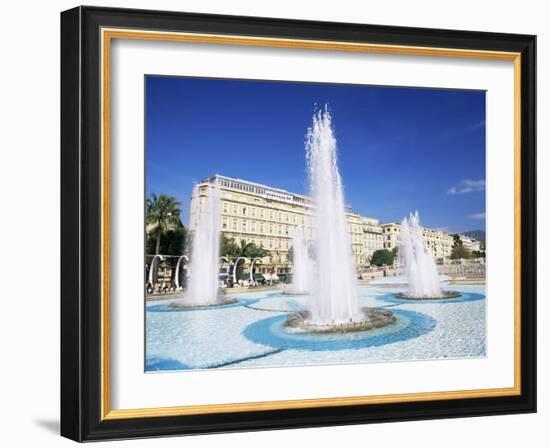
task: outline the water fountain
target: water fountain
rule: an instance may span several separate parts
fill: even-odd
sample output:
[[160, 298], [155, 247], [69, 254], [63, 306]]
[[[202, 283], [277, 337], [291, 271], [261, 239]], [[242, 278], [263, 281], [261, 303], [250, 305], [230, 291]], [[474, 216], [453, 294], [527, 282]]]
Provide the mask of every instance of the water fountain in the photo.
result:
[[310, 302], [307, 310], [291, 315], [286, 323], [288, 328], [311, 332], [342, 332], [367, 330], [394, 322], [395, 318], [389, 310], [359, 307], [356, 275], [346, 215], [342, 182], [337, 163], [337, 145], [332, 125], [331, 115], [326, 105], [325, 108], [314, 113], [312, 127], [308, 130], [306, 142], [306, 152], [311, 196], [313, 200], [313, 212], [315, 235], [315, 269], [310, 269], [313, 273]]
[[426, 249], [420, 225], [418, 211], [411, 213], [408, 218], [404, 218], [401, 224], [401, 235], [400, 256], [404, 259], [406, 275], [408, 283], [407, 290], [403, 293], [398, 294], [399, 298], [422, 299], [433, 299], [452, 298], [460, 295], [456, 293], [442, 290], [435, 262], [431, 253]]
[[220, 229], [220, 187], [215, 183], [208, 183], [207, 192], [204, 209], [201, 205], [199, 187], [195, 186], [192, 194], [193, 214], [197, 222], [193, 238], [192, 251], [190, 265], [191, 274], [188, 282], [188, 286], [183, 298], [172, 303], [172, 307], [193, 307], [216, 306], [229, 302], [220, 295], [218, 285], [219, 265]]
[[301, 226], [296, 228], [293, 238], [293, 259], [292, 263], [293, 267], [292, 280], [292, 285], [284, 292], [294, 295], [300, 295], [307, 294], [310, 290], [311, 284], [312, 261], [308, 252], [308, 245], [305, 234], [305, 229]]

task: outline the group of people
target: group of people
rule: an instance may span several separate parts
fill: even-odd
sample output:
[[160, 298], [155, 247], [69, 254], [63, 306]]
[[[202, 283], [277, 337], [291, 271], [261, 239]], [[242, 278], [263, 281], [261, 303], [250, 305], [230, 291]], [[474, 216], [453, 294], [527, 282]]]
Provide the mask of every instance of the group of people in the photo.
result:
[[250, 288], [254, 288], [260, 286], [264, 286], [266, 283], [265, 279], [259, 280], [249, 279], [245, 280], [241, 279], [235, 284], [232, 276], [228, 276], [228, 277], [221, 281], [220, 282], [220, 287], [226, 288], [241, 287]]

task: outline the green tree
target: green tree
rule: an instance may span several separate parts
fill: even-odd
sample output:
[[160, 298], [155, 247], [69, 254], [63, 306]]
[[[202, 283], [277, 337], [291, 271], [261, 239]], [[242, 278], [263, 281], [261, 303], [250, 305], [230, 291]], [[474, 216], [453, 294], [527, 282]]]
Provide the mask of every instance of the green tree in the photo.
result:
[[450, 258], [453, 259], [467, 259], [472, 257], [472, 252], [468, 249], [463, 246], [463, 244], [459, 244], [455, 246], [454, 246], [451, 253]]
[[474, 258], [485, 258], [486, 256], [486, 255], [485, 251], [472, 251], [472, 254]]
[[[243, 238], [238, 245], [234, 238], [228, 238], [224, 235], [222, 235], [220, 241], [220, 256], [224, 256], [235, 259], [241, 257], [252, 259], [257, 258], [263, 258], [271, 255], [271, 252], [262, 246], [258, 246], [251, 242], [247, 242]], [[241, 277], [243, 266], [241, 262], [237, 267], [237, 278]]]
[[454, 239], [453, 248], [459, 246], [459, 245], [462, 246], [463, 244], [463, 243], [461, 239], [459, 234], [456, 233], [451, 235], [453, 238]]
[[[182, 226], [168, 230], [162, 234], [159, 252], [164, 255], [175, 255], [173, 256], [183, 255], [186, 251], [189, 241], [189, 235], [187, 229]], [[146, 248], [147, 254], [153, 254], [156, 249], [156, 245], [157, 237], [156, 239], [156, 233], [148, 235], [146, 242]]]
[[160, 254], [161, 237], [163, 233], [174, 229], [183, 227], [180, 217], [181, 213], [180, 204], [174, 197], [163, 194], [158, 196], [152, 192], [151, 197], [146, 199], [146, 216], [147, 232], [155, 235], [155, 249], [154, 254]]
[[371, 265], [380, 266], [386, 265], [387, 266], [392, 265], [397, 254], [393, 251], [390, 251], [386, 249], [382, 249], [380, 250], [376, 250], [373, 254], [370, 261]]
[[242, 238], [239, 244], [235, 243], [234, 239], [229, 240], [229, 245], [232, 249], [231, 255], [234, 257], [257, 258], [263, 258], [270, 255], [270, 251], [266, 249], [251, 242], [248, 242]]
[[235, 256], [242, 257], [248, 257], [252, 256], [250, 254], [254, 245], [253, 243], [246, 242], [246, 240], [245, 239], [241, 239], [239, 244], [237, 246], [237, 255]]
[[271, 252], [267, 249], [266, 249], [262, 246], [257, 246], [256, 244], [252, 243], [249, 247], [247, 252], [249, 257], [252, 258], [263, 258], [269, 256], [270, 256]]
[[229, 258], [238, 256], [239, 248], [234, 238], [229, 238], [222, 234], [220, 240], [220, 256], [231, 257]]

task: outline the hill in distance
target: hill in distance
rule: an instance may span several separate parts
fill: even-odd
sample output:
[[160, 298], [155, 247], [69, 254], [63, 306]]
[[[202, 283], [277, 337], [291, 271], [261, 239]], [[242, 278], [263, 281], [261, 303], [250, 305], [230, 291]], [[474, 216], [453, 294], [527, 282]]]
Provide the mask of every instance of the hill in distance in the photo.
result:
[[473, 230], [464, 232], [461, 233], [477, 240], [484, 242], [486, 241], [486, 234], [484, 230]]

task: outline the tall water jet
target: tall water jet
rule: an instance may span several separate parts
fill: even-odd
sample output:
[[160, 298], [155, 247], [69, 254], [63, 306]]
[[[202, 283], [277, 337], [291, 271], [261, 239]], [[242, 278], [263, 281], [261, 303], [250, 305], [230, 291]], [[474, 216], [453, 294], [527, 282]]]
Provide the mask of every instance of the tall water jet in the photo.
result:
[[312, 125], [308, 130], [306, 142], [306, 155], [311, 195], [314, 205], [313, 213], [316, 236], [315, 241], [316, 264], [317, 268], [314, 274], [313, 298], [309, 307], [310, 315], [307, 321], [321, 325], [346, 323], [363, 320], [364, 316], [359, 309], [355, 270], [351, 247], [348, 225], [346, 218], [343, 188], [337, 162], [337, 144], [332, 125], [332, 119], [327, 107], [314, 113]]
[[378, 308], [359, 308], [356, 274], [348, 223], [346, 217], [343, 188], [337, 162], [337, 144], [332, 125], [332, 118], [327, 106], [314, 114], [312, 126], [308, 130], [306, 142], [306, 156], [309, 178], [315, 236], [315, 266], [308, 310], [293, 314], [287, 319], [287, 327], [300, 331], [324, 333], [329, 332], [345, 332], [369, 330], [393, 323], [396, 319], [391, 311]]
[[293, 238], [293, 253], [292, 284], [288, 291], [290, 294], [305, 294], [309, 292], [311, 287], [311, 283], [312, 261], [309, 255], [308, 246], [305, 234], [305, 229], [301, 226], [296, 228]]
[[457, 296], [454, 293], [443, 291], [441, 287], [435, 262], [432, 255], [425, 246], [420, 225], [419, 215], [417, 211], [402, 219], [401, 225], [401, 236], [400, 255], [404, 261], [408, 285], [406, 292], [398, 296], [406, 298], [427, 299], [448, 298]]

